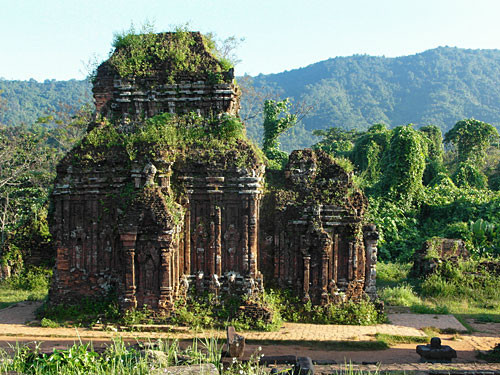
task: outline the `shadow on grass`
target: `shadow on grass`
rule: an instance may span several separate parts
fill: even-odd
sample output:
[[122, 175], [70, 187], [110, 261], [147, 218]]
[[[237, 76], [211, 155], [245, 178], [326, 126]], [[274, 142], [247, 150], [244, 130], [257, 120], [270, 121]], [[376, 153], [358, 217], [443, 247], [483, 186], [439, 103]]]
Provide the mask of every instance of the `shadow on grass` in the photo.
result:
[[278, 345], [307, 347], [314, 350], [331, 351], [367, 351], [384, 350], [389, 349], [389, 345], [387, 343], [380, 341], [325, 341], [303, 340], [261, 340], [247, 339], [245, 343], [265, 346]]
[[[466, 314], [457, 314], [453, 314], [462, 325], [466, 328], [468, 333], [479, 332], [483, 331], [481, 325], [491, 323], [500, 323], [500, 314], [496, 313], [488, 313]], [[493, 331], [488, 329], [488, 333], [492, 334], [500, 337], [500, 327], [498, 327], [498, 330]]]

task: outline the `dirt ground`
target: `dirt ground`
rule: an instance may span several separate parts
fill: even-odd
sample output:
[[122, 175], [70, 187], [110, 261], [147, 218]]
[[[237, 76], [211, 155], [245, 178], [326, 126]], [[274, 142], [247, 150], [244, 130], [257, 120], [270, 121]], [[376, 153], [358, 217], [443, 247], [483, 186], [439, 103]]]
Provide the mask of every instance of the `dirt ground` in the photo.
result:
[[[398, 344], [386, 350], [360, 351], [350, 351], [328, 350], [329, 344], [336, 341], [374, 341], [376, 333], [386, 333], [407, 336], [425, 336], [421, 328], [429, 326], [460, 331], [465, 329], [452, 315], [421, 315], [404, 313], [402, 314], [388, 314], [391, 324], [382, 324], [370, 327], [301, 324], [287, 323], [277, 332], [246, 332], [242, 334], [252, 343], [246, 345], [246, 357], [255, 354], [263, 354], [268, 356], [285, 355], [309, 356], [314, 360], [335, 361], [339, 363], [352, 363], [375, 362], [386, 364], [399, 363], [414, 363], [419, 361], [419, 357], [415, 350], [417, 344]], [[44, 328], [34, 325], [34, 312], [40, 303], [34, 302], [23, 302], [0, 310], [0, 346], [7, 349], [18, 343], [40, 344], [44, 351], [67, 348], [77, 342], [92, 342], [95, 348], [108, 345], [114, 337], [118, 336], [131, 343], [137, 342], [138, 338], [142, 340], [155, 340], [159, 338], [176, 338], [182, 340], [182, 345], [188, 345], [192, 337], [219, 337], [223, 343], [225, 333], [220, 331], [192, 332], [188, 329], [177, 329], [166, 327], [167, 332], [120, 332], [79, 328]], [[440, 334], [443, 345], [449, 345], [457, 351], [458, 357], [453, 363], [466, 363], [481, 362], [476, 357], [477, 350], [490, 350], [500, 339], [500, 323], [478, 324], [470, 320], [468, 323], [478, 332], [468, 333]]]

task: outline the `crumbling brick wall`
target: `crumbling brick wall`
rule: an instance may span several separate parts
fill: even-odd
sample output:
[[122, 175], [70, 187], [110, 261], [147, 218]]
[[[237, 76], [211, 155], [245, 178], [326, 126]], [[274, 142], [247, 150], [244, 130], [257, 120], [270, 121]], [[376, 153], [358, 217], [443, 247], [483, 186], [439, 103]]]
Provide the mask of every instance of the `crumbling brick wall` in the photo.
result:
[[[264, 280], [289, 288], [313, 304], [325, 304], [347, 298], [359, 298], [364, 290], [373, 296], [376, 255], [376, 232], [372, 227], [363, 231], [363, 215], [367, 200], [353, 185], [351, 175], [347, 173], [326, 154], [308, 149], [292, 153], [284, 175], [285, 188], [264, 193], [264, 162], [252, 145], [241, 138], [231, 149], [213, 150], [199, 145], [190, 149], [170, 148], [150, 152], [155, 146], [146, 138], [131, 160], [129, 146], [116, 144], [96, 145], [86, 138], [59, 163], [52, 200], [54, 208], [51, 227], [58, 256], [49, 299], [54, 303], [79, 300], [82, 296], [95, 297], [114, 292], [125, 309], [146, 305], [159, 311], [172, 308], [175, 299], [191, 288], [201, 291], [230, 292], [253, 294], [262, 291]], [[233, 70], [220, 73], [217, 60], [207, 53], [201, 42], [191, 48], [204, 55], [206, 66], [217, 68], [217, 81], [210, 71], [176, 73], [174, 82], [168, 72], [170, 62], [159, 65], [146, 75], [122, 77], [108, 60], [98, 68], [94, 89], [98, 118], [89, 126], [89, 130], [113, 127], [117, 136], [140, 130], [146, 119], [161, 113], [184, 114], [201, 118], [222, 118], [221, 114], [238, 115], [240, 91], [232, 80]], [[192, 33], [193, 38], [199, 42], [200, 34]]]
[[363, 215], [367, 202], [361, 192], [354, 187], [351, 176], [347, 173], [324, 152], [306, 149], [292, 152], [285, 170], [286, 187], [270, 192], [275, 196], [263, 208], [262, 216], [272, 216], [271, 220], [265, 219], [261, 224], [261, 246], [267, 250], [261, 256], [272, 262], [274, 268], [265, 270], [265, 280], [272, 280], [282, 287], [291, 289], [301, 296], [305, 302], [310, 301], [314, 304], [327, 304], [343, 298], [361, 298], [370, 280], [366, 267], [371, 254], [367, 256], [362, 230], [363, 222]]

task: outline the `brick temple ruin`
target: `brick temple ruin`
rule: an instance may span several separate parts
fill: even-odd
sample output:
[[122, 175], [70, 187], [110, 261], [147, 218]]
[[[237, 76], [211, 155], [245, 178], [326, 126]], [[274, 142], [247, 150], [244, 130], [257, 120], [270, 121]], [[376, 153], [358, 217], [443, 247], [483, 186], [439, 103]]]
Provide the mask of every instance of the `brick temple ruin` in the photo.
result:
[[[83, 297], [100, 297], [112, 291], [116, 293], [124, 309], [146, 305], [155, 310], [171, 309], [175, 299], [191, 290], [255, 294], [262, 291], [264, 283], [290, 289], [307, 301], [317, 304], [325, 304], [366, 294], [375, 299], [375, 270], [378, 236], [374, 226], [364, 224], [363, 215], [367, 202], [362, 193], [353, 186], [351, 174], [346, 172], [325, 153], [309, 149], [293, 152], [284, 173], [284, 188], [264, 190], [266, 169], [263, 160], [247, 141], [239, 140], [235, 150], [217, 151], [197, 147], [181, 152], [172, 147], [159, 153], [147, 153], [147, 142], [132, 161], [121, 146], [91, 143], [91, 133], [108, 120], [118, 133], [131, 132], [132, 125], [140, 128], [142, 122], [159, 114], [220, 118], [223, 113], [238, 117], [240, 92], [234, 82], [233, 71], [224, 69], [205, 47], [200, 33], [188, 33], [192, 40], [191, 53], [199, 55], [204, 64], [201, 70], [178, 70], [171, 75], [172, 61], [154, 61], [147, 74], [121, 76], [110, 59], [99, 66], [93, 89], [97, 115], [84, 141], [59, 163], [52, 201], [54, 206], [51, 229], [58, 254], [50, 296], [52, 303], [72, 302]], [[168, 42], [174, 34], [164, 33], [157, 36]]]

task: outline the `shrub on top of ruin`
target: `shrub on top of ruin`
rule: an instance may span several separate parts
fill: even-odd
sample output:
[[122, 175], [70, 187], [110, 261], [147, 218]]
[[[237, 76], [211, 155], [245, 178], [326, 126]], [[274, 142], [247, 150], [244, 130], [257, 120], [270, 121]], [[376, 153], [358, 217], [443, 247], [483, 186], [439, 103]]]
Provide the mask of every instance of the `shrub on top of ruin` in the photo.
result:
[[[95, 125], [86, 135], [70, 157], [76, 158], [85, 163], [97, 163], [103, 160], [110, 148], [126, 153], [130, 161], [160, 157], [167, 161], [174, 161], [193, 151], [201, 151], [203, 160], [218, 158], [225, 155], [238, 166], [243, 167], [249, 163], [263, 162], [264, 157], [261, 150], [246, 138], [244, 127], [240, 119], [235, 116], [227, 114], [209, 117], [201, 117], [193, 113], [178, 115], [163, 113], [136, 123], [129, 123], [126, 130], [112, 124], [106, 119], [98, 119]], [[103, 148], [108, 149], [105, 153]]]
[[131, 76], [144, 77], [157, 74], [159, 69], [163, 70], [160, 74], [167, 74], [166, 81], [174, 83], [177, 76], [183, 73], [193, 74], [194, 73], [215, 74], [216, 83], [224, 81], [224, 77], [221, 73], [226, 72], [234, 66], [229, 59], [220, 54], [212, 35], [204, 36], [198, 33], [188, 31], [187, 25], [176, 27], [172, 32], [160, 33], [155, 33], [153, 25], [147, 24], [137, 32], [133, 25], [127, 30], [120, 33], [115, 33], [112, 45], [114, 49], [109, 59], [111, 65], [122, 78]]

